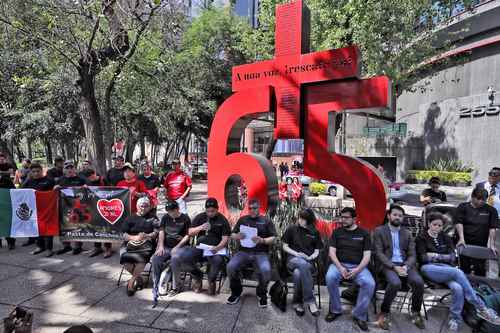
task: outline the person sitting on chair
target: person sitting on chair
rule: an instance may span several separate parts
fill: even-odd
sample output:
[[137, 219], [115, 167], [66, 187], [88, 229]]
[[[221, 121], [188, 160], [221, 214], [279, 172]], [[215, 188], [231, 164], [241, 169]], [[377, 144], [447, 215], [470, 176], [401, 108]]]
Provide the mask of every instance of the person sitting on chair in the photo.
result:
[[402, 286], [401, 278], [406, 278], [408, 283], [412, 289], [412, 297], [411, 320], [419, 329], [425, 329], [425, 323], [420, 313], [423, 300], [424, 286], [424, 282], [415, 266], [416, 262], [415, 242], [411, 235], [410, 231], [401, 227], [404, 214], [403, 208], [396, 205], [392, 205], [387, 214], [388, 224], [383, 225], [376, 228], [373, 235], [373, 239], [378, 271], [382, 273], [387, 283], [380, 314], [377, 321], [377, 325], [384, 330], [389, 330], [391, 322], [390, 317], [390, 309], [393, 302]]
[[445, 192], [439, 189], [441, 184], [439, 177], [432, 177], [429, 181], [429, 186], [431, 186], [423, 191], [420, 196], [420, 202], [425, 206], [426, 206], [432, 203], [438, 203], [447, 202], [447, 197]]
[[203, 274], [197, 265], [202, 262], [208, 261], [208, 281], [209, 285], [208, 292], [209, 295], [215, 295], [216, 291], [216, 280], [223, 267], [227, 251], [227, 245], [231, 233], [231, 229], [228, 221], [218, 210], [218, 201], [214, 198], [208, 198], [205, 203], [205, 212], [198, 214], [193, 220], [189, 229], [189, 237], [197, 237], [197, 248], [187, 247], [180, 249], [172, 256], [171, 263], [171, 267], [176, 286], [179, 282], [180, 274], [183, 268], [187, 267], [193, 278], [193, 291], [199, 294], [202, 290], [202, 280]]
[[[459, 238], [457, 243], [457, 247], [461, 246], [472, 245], [484, 247], [488, 247], [494, 252], [496, 252], [495, 245], [495, 234], [498, 227], [498, 214], [495, 208], [486, 204], [488, 193], [485, 189], [477, 187], [472, 192], [470, 202], [461, 203], [457, 208], [456, 215], [456, 228]], [[466, 274], [470, 274], [473, 270], [475, 275], [480, 276], [486, 276], [486, 260], [470, 258], [465, 256], [460, 256], [460, 267]]]
[[293, 301], [295, 313], [299, 316], [305, 315], [304, 304], [308, 306], [309, 310], [313, 316], [319, 316], [320, 312], [317, 306], [313, 290], [314, 285], [312, 273], [315, 269], [313, 261], [317, 258], [323, 245], [319, 234], [314, 225], [316, 218], [313, 211], [309, 209], [299, 211], [298, 223], [290, 225], [286, 230], [282, 238], [283, 246], [283, 251], [288, 254], [287, 263], [287, 268], [293, 273], [294, 289]]
[[127, 296], [133, 296], [137, 289], [143, 289], [143, 283], [141, 275], [144, 270], [145, 266], [150, 260], [155, 248], [155, 241], [158, 234], [156, 230], [158, 227], [158, 219], [155, 214], [151, 214], [151, 205], [148, 197], [143, 197], [137, 200], [137, 213], [126, 218], [122, 225], [123, 238], [125, 242], [120, 251], [120, 262], [132, 276], [127, 285]]
[[[269, 258], [269, 250], [276, 237], [276, 231], [274, 225], [271, 220], [259, 214], [260, 205], [259, 201], [255, 199], [251, 199], [248, 204], [249, 208], [249, 214], [240, 218], [233, 229], [232, 236], [234, 240], [240, 241], [240, 249], [232, 258], [227, 266], [227, 271], [230, 282], [231, 295], [226, 302], [229, 304], [237, 304], [243, 290], [241, 282], [240, 269], [250, 264], [258, 269], [259, 277], [259, 284], [256, 291], [258, 300], [259, 307], [267, 307], [267, 286], [271, 278], [271, 266]], [[242, 226], [256, 229], [256, 234], [251, 240], [251, 245], [246, 242], [241, 242], [245, 238], [245, 234], [240, 231]]]
[[[160, 278], [165, 262], [171, 258], [171, 256], [188, 243], [189, 239], [188, 231], [190, 226], [191, 221], [188, 215], [182, 214], [179, 210], [179, 205], [176, 201], [168, 200], [165, 206], [166, 214], [162, 217], [160, 227], [157, 250], [152, 258], [153, 288], [153, 308], [157, 305]], [[169, 292], [169, 296], [174, 296], [180, 292], [182, 288], [176, 284], [177, 281], [173, 280], [172, 290]]]
[[339, 287], [341, 280], [349, 280], [355, 282], [360, 288], [356, 304], [352, 312], [354, 322], [362, 331], [367, 331], [368, 308], [374, 292], [375, 286], [375, 282], [370, 272], [367, 267], [370, 261], [371, 253], [371, 241], [370, 234], [355, 223], [356, 211], [350, 207], [346, 207], [341, 212], [341, 220], [342, 228], [336, 229], [331, 236], [329, 252], [329, 256], [332, 262], [326, 275], [326, 283], [330, 297], [330, 307], [329, 312], [325, 319], [328, 323], [337, 319], [341, 314], [341, 305]]
[[461, 314], [463, 309], [465, 299], [476, 308], [476, 312], [479, 317], [493, 324], [500, 325], [500, 319], [494, 310], [487, 308], [482, 300], [477, 296], [465, 274], [461, 270], [454, 266], [456, 259], [455, 251], [452, 239], [443, 232], [443, 214], [436, 212], [429, 214], [428, 218], [429, 224], [428, 230], [417, 237], [416, 242], [417, 255], [421, 266], [421, 273], [428, 279], [433, 282], [446, 285], [451, 289], [452, 297], [452, 303], [450, 306], [450, 314], [448, 324], [448, 332], [458, 332], [462, 318]]

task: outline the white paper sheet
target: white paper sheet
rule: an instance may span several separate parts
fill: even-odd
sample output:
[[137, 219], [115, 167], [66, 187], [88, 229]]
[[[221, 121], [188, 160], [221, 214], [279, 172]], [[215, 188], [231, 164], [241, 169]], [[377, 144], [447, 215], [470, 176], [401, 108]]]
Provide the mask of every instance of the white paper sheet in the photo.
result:
[[[214, 246], [201, 243], [195, 247], [203, 250], [203, 256], [206, 257], [215, 255], [209, 250]], [[223, 248], [216, 253], [218, 255], [223, 255], [227, 256], [227, 248]]]
[[250, 227], [242, 225], [241, 227], [240, 225], [240, 233], [244, 234], [246, 236], [240, 242], [241, 246], [247, 248], [253, 248], [257, 245], [256, 244], [252, 239], [253, 237], [257, 236], [257, 228]]

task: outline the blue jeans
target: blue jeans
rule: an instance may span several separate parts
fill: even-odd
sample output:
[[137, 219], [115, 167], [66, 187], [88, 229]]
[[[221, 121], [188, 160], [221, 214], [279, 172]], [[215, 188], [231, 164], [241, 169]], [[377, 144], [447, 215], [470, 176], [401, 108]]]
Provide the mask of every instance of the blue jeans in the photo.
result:
[[258, 273], [259, 279], [259, 284], [256, 291], [257, 296], [262, 297], [267, 297], [267, 286], [271, 278], [271, 266], [267, 252], [262, 253], [256, 252], [246, 252], [240, 251], [232, 257], [227, 266], [227, 274], [230, 281], [230, 288], [233, 296], [234, 295], [240, 296], [243, 290], [241, 282], [240, 272], [241, 268], [251, 264]]
[[292, 272], [294, 284], [293, 304], [301, 304], [303, 303], [308, 304], [315, 303], [315, 299], [313, 291], [314, 284], [312, 274], [314, 270], [314, 265], [303, 258], [295, 257], [290, 255], [288, 261], [287, 268]]
[[444, 264], [426, 264], [421, 267], [422, 274], [430, 280], [434, 282], [447, 285], [451, 289], [452, 297], [452, 303], [450, 306], [450, 317], [461, 322], [462, 318], [461, 315], [464, 304], [464, 298], [470, 303], [477, 308], [485, 307], [483, 301], [477, 296], [465, 274], [460, 269]]
[[[154, 255], [151, 260], [153, 279], [153, 296], [156, 297], [158, 296], [159, 285], [161, 275], [163, 271], [165, 262], [171, 258], [171, 253], [172, 249], [168, 248], [165, 248], [165, 252], [162, 256]], [[176, 282], [174, 278], [172, 286], [176, 290]]]
[[[358, 319], [363, 320], [368, 320], [368, 309], [370, 304], [370, 300], [372, 299], [375, 287], [375, 282], [371, 274], [367, 268], [364, 268], [361, 272], [356, 275], [353, 280], [360, 288], [355, 307], [353, 308], [352, 315]], [[340, 282], [344, 279], [338, 269], [334, 264], [331, 264], [326, 275], [326, 283], [330, 297], [330, 312], [341, 314], [341, 304], [339, 288]], [[342, 264], [346, 269], [350, 270], [358, 266], [357, 265], [342, 263]]]

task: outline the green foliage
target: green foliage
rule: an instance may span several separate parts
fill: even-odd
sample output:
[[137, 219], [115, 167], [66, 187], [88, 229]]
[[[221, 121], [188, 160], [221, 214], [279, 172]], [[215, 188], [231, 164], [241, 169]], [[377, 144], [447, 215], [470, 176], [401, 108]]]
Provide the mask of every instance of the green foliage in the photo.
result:
[[309, 190], [311, 194], [315, 194], [315, 195], [327, 193], [328, 189], [327, 185], [320, 182], [311, 182], [309, 186]]
[[405, 180], [409, 183], [419, 182], [420, 183], [427, 183], [431, 177], [439, 177], [443, 185], [454, 185], [463, 184], [470, 185], [472, 181], [472, 175], [468, 172], [453, 172], [433, 170], [409, 170], [407, 174], [407, 179]]
[[431, 162], [429, 168], [427, 169], [432, 170], [442, 171], [457, 172], [472, 172], [473, 168], [469, 165], [465, 163], [458, 159], [440, 159]]

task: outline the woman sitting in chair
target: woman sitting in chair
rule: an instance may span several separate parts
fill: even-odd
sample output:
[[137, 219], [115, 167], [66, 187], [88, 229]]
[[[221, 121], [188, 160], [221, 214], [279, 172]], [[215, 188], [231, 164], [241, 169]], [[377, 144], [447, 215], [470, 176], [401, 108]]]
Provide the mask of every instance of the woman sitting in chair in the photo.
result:
[[478, 316], [487, 321], [496, 325], [500, 324], [500, 319], [494, 310], [487, 308], [481, 299], [477, 296], [465, 274], [454, 265], [456, 260], [455, 250], [451, 238], [443, 232], [444, 217], [441, 213], [435, 212], [428, 215], [428, 230], [417, 237], [416, 244], [417, 255], [421, 266], [421, 273], [429, 280], [435, 283], [447, 285], [451, 289], [452, 303], [450, 306], [450, 317], [448, 323], [449, 332], [458, 332], [462, 319], [461, 315], [464, 304], [464, 299], [475, 306]]
[[137, 289], [143, 289], [143, 281], [141, 275], [154, 252], [156, 239], [158, 234], [157, 230], [159, 221], [155, 214], [151, 212], [151, 204], [149, 198], [143, 197], [137, 201], [137, 213], [126, 218], [122, 226], [123, 237], [125, 241], [120, 251], [120, 262], [132, 276], [127, 285], [127, 296], [133, 296]]
[[314, 286], [313, 273], [315, 269], [313, 261], [317, 258], [322, 247], [322, 242], [319, 234], [314, 225], [316, 219], [313, 211], [309, 209], [300, 211], [299, 216], [298, 223], [290, 225], [286, 230], [282, 239], [284, 252], [288, 253], [287, 264], [287, 268], [293, 274], [294, 288], [294, 294], [293, 298], [294, 308], [297, 315], [301, 316], [305, 314], [304, 304], [308, 305], [309, 310], [313, 316], [318, 316], [320, 312], [317, 306], [313, 290]]

